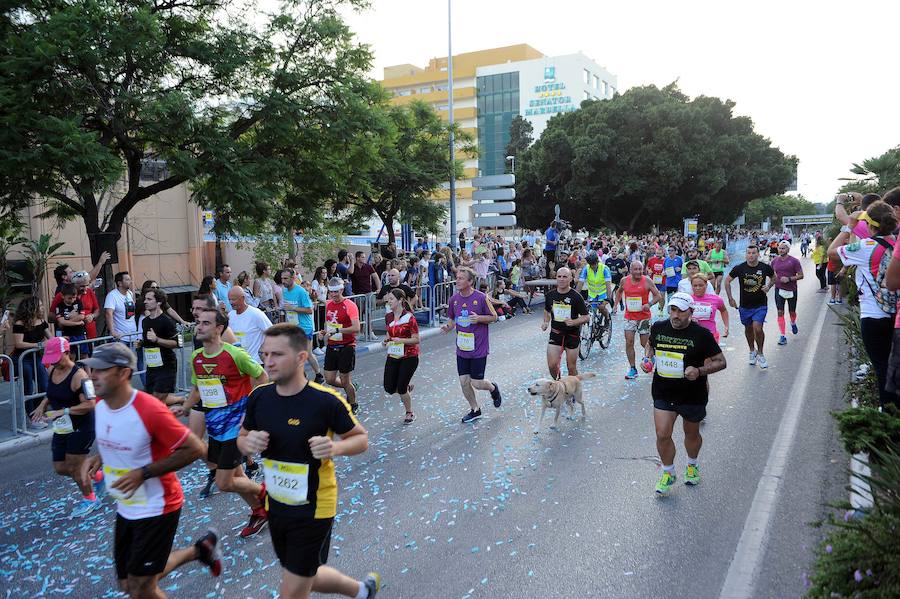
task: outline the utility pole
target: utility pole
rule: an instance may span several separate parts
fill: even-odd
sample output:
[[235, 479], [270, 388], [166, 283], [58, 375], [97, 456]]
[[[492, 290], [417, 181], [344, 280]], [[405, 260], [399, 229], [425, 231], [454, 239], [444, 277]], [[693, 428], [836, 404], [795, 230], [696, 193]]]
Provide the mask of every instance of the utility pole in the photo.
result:
[[450, 160], [451, 166], [449, 184], [450, 247], [456, 250], [458, 245], [457, 232], [456, 197], [454, 159], [455, 151], [455, 141], [453, 129], [454, 122], [453, 105], [453, 70], [452, 47], [452, 0], [448, 0], [448, 100], [449, 143]]

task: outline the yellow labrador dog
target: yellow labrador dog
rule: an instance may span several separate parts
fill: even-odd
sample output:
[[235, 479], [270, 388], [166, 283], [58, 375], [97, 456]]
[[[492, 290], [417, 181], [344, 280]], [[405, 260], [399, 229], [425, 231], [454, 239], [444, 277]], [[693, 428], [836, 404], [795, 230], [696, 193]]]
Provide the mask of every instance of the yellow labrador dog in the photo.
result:
[[532, 396], [540, 396], [542, 400], [541, 415], [533, 433], [538, 434], [545, 412], [549, 409], [555, 409], [555, 416], [552, 428], [556, 428], [562, 407], [570, 401], [569, 407], [571, 415], [574, 419], [575, 403], [581, 404], [582, 420], [586, 419], [586, 411], [582, 396], [583, 380], [596, 377], [595, 373], [586, 373], [573, 376], [564, 376], [560, 380], [542, 379], [537, 380], [529, 386], [528, 391]]

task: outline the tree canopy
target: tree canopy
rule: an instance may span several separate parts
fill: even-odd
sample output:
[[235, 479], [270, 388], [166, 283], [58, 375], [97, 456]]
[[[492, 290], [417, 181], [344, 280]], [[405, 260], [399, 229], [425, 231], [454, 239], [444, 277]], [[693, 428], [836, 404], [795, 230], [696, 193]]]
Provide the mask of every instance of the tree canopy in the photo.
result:
[[763, 198], [753, 200], [748, 203], [744, 210], [746, 222], [751, 227], [757, 226], [766, 219], [771, 219], [773, 230], [780, 230], [782, 217], [788, 216], [815, 214], [820, 213], [820, 205], [808, 201], [803, 196], [779, 195], [774, 195]]
[[698, 215], [702, 222], [731, 222], [749, 200], [783, 192], [793, 177], [796, 159], [782, 154], [769, 140], [754, 132], [751, 119], [733, 115], [734, 102], [701, 96], [690, 100], [673, 84], [661, 89], [651, 86], [634, 88], [611, 99], [583, 102], [579, 110], [552, 117], [540, 138], [522, 154], [517, 165], [517, 214], [520, 225], [540, 228], [553, 219], [553, 203], [560, 203], [562, 216], [580, 227], [640, 231], [657, 224], [663, 227], [679, 227], [683, 217]]
[[843, 179], [848, 182], [841, 187], [842, 192], [854, 191], [862, 193], [877, 193], [881, 194], [895, 187], [900, 186], [900, 145], [876, 157], [869, 158], [858, 164], [854, 163], [850, 171], [855, 177]]

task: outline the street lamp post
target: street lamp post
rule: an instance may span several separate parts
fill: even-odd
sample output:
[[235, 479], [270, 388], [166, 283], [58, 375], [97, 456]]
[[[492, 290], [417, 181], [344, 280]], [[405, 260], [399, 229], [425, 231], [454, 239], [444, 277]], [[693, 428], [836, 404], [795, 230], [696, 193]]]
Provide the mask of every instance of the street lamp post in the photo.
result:
[[511, 170], [512, 174], [515, 174], [515, 158], [517, 158], [513, 155], [509, 155], [511, 156], [506, 156], [506, 160], [510, 162], [511, 162]]
[[455, 162], [454, 158], [455, 150], [455, 140], [453, 128], [454, 123], [453, 104], [453, 70], [452, 47], [452, 0], [448, 0], [448, 99], [449, 143], [450, 160], [451, 166], [449, 184], [449, 190], [450, 246], [455, 249], [457, 248], [457, 235], [456, 230], [457, 226], [456, 203], [455, 174]]

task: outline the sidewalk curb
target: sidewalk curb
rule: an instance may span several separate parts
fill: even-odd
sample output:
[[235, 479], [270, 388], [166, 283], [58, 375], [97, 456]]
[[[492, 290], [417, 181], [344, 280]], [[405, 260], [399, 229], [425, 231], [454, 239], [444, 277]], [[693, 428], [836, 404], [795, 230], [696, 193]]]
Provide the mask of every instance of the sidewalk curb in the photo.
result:
[[[863, 515], [871, 510], [874, 504], [870, 486], [864, 477], [869, 476], [871, 473], [869, 466], [869, 458], [868, 453], [858, 453], [851, 456], [850, 463], [850, 503], [855, 516], [859, 516]], [[852, 409], [858, 407], [858, 402], [854, 399], [850, 401]]]
[[53, 434], [52, 430], [48, 430], [35, 434], [21, 435], [0, 443], [0, 458], [9, 456], [26, 450], [31, 448], [49, 444], [52, 439]]
[[[358, 357], [367, 354], [378, 353], [386, 351], [385, 346], [380, 342], [374, 342], [358, 347], [356, 353]], [[432, 327], [420, 332], [420, 341], [437, 335], [441, 332], [440, 327]]]

